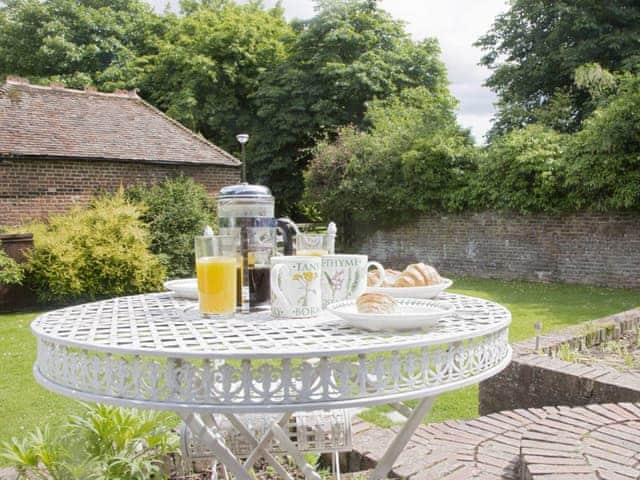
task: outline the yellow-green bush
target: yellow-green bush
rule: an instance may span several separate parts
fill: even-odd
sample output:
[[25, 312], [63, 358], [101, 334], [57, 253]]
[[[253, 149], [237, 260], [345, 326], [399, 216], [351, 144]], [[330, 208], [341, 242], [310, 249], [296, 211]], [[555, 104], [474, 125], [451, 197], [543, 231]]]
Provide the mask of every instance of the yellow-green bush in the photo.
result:
[[88, 208], [77, 208], [66, 214], [52, 217], [45, 223], [36, 223], [26, 226], [34, 234], [34, 248], [30, 255], [26, 271], [28, 280], [36, 292], [40, 301], [46, 302], [63, 303], [159, 290], [166, 271], [149, 249], [150, 242], [148, 228], [140, 219], [142, 212], [139, 207], [127, 202], [121, 193], [113, 196], [96, 199]]
[[22, 267], [14, 260], [8, 256], [0, 246], [0, 284], [6, 285], [21, 284], [23, 280], [24, 273]]

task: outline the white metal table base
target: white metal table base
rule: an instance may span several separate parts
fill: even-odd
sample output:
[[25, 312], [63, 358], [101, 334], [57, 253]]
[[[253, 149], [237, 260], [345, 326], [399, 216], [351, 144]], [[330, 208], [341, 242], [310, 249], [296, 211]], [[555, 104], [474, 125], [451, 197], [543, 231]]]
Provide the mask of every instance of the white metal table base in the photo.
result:
[[177, 412], [195, 437], [211, 450], [216, 458], [231, 472], [234, 477], [240, 480], [254, 480], [250, 472], [257, 459], [263, 457], [284, 480], [292, 480], [291, 476], [272, 454], [267, 451], [266, 446], [273, 437], [292, 458], [307, 480], [322, 480], [315, 470], [305, 459], [303, 454], [296, 447], [282, 428], [287, 423], [294, 412], [286, 412], [273, 422], [269, 430], [259, 439], [253, 435], [236, 415], [230, 414], [225, 415], [254, 448], [243, 464], [224, 443], [223, 439], [216, 431], [215, 425], [210, 425], [204, 420], [202, 414]]
[[[321, 478], [315, 470], [305, 459], [303, 453], [299, 451], [282, 428], [288, 421], [294, 412], [285, 412], [282, 416], [274, 421], [270, 428], [260, 439], [256, 438], [236, 415], [230, 414], [225, 414], [226, 418], [230, 421], [254, 448], [243, 464], [227, 447], [213, 424], [204, 420], [202, 415], [195, 413], [179, 413], [182, 419], [194, 435], [213, 452], [214, 456], [239, 480], [254, 480], [250, 472], [257, 460], [262, 457], [272, 466], [280, 477], [286, 480], [292, 480], [292, 477], [273, 455], [269, 453], [266, 446], [273, 437], [292, 458], [307, 480], [320, 480]], [[370, 480], [377, 480], [384, 479], [392, 469], [395, 462], [406, 446], [415, 431], [422, 423], [434, 403], [436, 396], [430, 396], [422, 399], [415, 408], [411, 410], [406, 422], [398, 432], [390, 444], [370, 476]]]

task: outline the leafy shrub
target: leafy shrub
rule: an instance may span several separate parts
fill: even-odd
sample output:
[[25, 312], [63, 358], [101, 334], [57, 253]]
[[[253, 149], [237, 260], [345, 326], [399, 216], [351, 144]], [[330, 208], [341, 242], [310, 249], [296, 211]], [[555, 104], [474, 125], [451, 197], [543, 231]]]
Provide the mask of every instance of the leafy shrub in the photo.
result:
[[24, 272], [21, 266], [11, 258], [0, 247], [0, 284], [8, 285], [17, 284], [21, 284], [24, 276]]
[[477, 175], [471, 187], [470, 202], [475, 208], [506, 210], [516, 211], [520, 213], [539, 212], [555, 212], [566, 208], [566, 195], [564, 188], [566, 173], [566, 164], [564, 156], [567, 137], [541, 125], [530, 125], [522, 129], [516, 129], [496, 139], [488, 148], [486, 154], [479, 162]]
[[332, 219], [347, 228], [367, 226], [382, 227], [406, 222], [427, 211], [500, 210], [528, 213], [540, 212], [553, 213], [581, 210], [623, 210], [640, 211], [640, 74], [611, 74], [593, 63], [576, 70], [576, 84], [585, 93], [591, 95], [594, 112], [583, 124], [583, 130], [569, 134], [559, 132], [572, 130], [576, 117], [566, 92], [560, 91], [536, 112], [538, 122], [494, 138], [488, 147], [478, 148], [471, 145], [468, 134], [457, 126], [453, 112], [455, 103], [445, 92], [409, 89], [384, 100], [371, 101], [368, 106], [365, 119], [370, 128], [366, 133], [350, 126], [339, 129], [333, 140], [324, 139], [314, 148], [313, 157], [305, 174], [306, 200], [314, 203], [326, 220]]
[[87, 208], [77, 208], [66, 214], [51, 217], [47, 223], [34, 223], [26, 227], [34, 234], [34, 248], [30, 254], [26, 273], [40, 301], [60, 303], [88, 299], [160, 290], [166, 271], [149, 249], [149, 232], [140, 218], [141, 212], [139, 207], [126, 201], [121, 192], [113, 196], [98, 198]]
[[322, 214], [327, 218], [347, 226], [354, 222], [381, 225], [396, 224], [408, 220], [418, 213], [450, 207], [456, 203], [456, 191], [464, 185], [467, 172], [473, 169], [475, 152], [468, 133], [457, 126], [453, 112], [456, 103], [448, 94], [419, 88], [407, 90], [387, 100], [371, 102], [367, 111], [367, 119], [371, 126], [370, 132], [360, 132], [351, 126], [339, 130], [335, 142], [323, 141], [317, 145], [305, 177], [308, 198], [316, 202]]
[[567, 183], [571, 193], [572, 205], [576, 209], [611, 210], [640, 210], [640, 76], [627, 75], [622, 78], [619, 91], [607, 99], [585, 123], [583, 129], [572, 137], [569, 152], [569, 173]]
[[169, 420], [166, 414], [148, 411], [139, 411], [96, 404], [92, 406], [86, 406], [85, 414], [80, 417], [71, 417], [59, 426], [38, 428], [22, 439], [13, 438], [11, 442], [4, 442], [0, 450], [0, 457], [9, 462], [25, 479], [75, 480], [145, 480], [166, 478], [161, 469], [164, 455], [178, 451], [178, 438], [169, 427]]
[[151, 249], [153, 253], [157, 254], [168, 271], [169, 277], [174, 278], [179, 278], [192, 276], [194, 272], [194, 236], [202, 233], [204, 226], [214, 224], [214, 208], [212, 202], [203, 186], [195, 182], [191, 177], [180, 176], [172, 179], [167, 179], [160, 183], [151, 187], [141, 186], [135, 187], [127, 191], [126, 195], [129, 199], [144, 203], [145, 211], [142, 218], [149, 226], [151, 237]]

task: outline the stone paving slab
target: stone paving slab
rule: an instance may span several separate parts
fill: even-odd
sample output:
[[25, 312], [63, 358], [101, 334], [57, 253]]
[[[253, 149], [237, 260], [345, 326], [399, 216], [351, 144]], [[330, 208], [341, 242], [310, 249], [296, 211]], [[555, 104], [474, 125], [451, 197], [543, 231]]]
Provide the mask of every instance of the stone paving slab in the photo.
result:
[[14, 469], [10, 468], [0, 468], [0, 480], [16, 480], [17, 478], [17, 473]]

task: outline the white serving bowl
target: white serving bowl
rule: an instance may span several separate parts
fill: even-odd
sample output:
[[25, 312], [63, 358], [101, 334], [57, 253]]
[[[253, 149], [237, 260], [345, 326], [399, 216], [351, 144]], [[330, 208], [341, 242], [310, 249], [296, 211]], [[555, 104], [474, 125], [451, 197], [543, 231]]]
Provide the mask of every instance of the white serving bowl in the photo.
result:
[[422, 329], [432, 327], [442, 318], [448, 315], [455, 314], [455, 306], [442, 301], [410, 298], [401, 298], [397, 300], [398, 310], [392, 313], [360, 313], [357, 309], [356, 300], [348, 300], [332, 304], [327, 307], [328, 311], [343, 320], [347, 325], [369, 331], [383, 331], [387, 330], [396, 331]]
[[441, 292], [450, 287], [453, 283], [451, 279], [442, 278], [442, 282], [436, 285], [413, 287], [367, 287], [366, 291], [374, 293], [384, 293], [392, 296], [396, 298], [405, 298], [428, 299], [434, 298]]
[[167, 281], [162, 284], [168, 290], [172, 291], [176, 296], [189, 299], [198, 300], [198, 295], [197, 278], [188, 278], [186, 279], [182, 279]]

